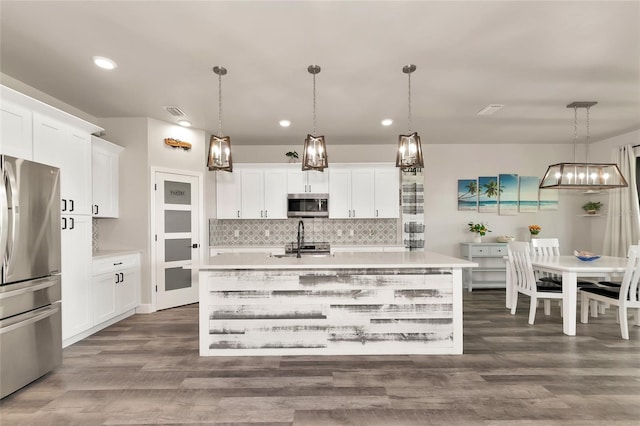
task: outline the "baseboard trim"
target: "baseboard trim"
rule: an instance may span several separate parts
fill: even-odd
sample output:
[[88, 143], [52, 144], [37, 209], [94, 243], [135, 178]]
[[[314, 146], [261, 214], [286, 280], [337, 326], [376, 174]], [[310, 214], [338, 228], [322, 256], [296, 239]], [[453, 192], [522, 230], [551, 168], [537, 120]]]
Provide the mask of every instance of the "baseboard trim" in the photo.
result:
[[147, 314], [155, 312], [156, 310], [154, 309], [152, 304], [140, 304], [136, 309], [136, 314]]

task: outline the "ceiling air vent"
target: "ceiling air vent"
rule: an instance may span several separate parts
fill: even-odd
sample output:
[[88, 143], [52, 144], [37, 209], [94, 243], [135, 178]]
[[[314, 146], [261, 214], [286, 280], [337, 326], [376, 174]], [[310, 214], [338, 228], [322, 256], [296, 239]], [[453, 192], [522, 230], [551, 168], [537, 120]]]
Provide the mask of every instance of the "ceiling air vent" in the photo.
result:
[[485, 107], [479, 111], [478, 110], [477, 115], [491, 115], [503, 108], [505, 106], [502, 104], [490, 104]]
[[178, 117], [182, 117], [187, 115], [179, 108], [180, 107], [173, 106], [164, 106], [164, 109], [172, 115]]

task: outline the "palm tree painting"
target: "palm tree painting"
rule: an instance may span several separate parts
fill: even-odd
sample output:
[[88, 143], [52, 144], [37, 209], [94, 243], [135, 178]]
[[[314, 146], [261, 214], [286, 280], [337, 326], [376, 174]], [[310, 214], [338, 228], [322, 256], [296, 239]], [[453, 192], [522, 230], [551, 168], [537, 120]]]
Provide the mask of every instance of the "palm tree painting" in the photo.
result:
[[476, 179], [459, 179], [458, 182], [458, 211], [473, 211], [477, 210], [478, 200], [478, 184]]
[[478, 212], [489, 212], [496, 213], [498, 210], [498, 198], [504, 189], [498, 185], [498, 176], [482, 176], [478, 178], [478, 189], [479, 193], [478, 200]]
[[518, 211], [518, 174], [500, 174], [498, 182], [499, 184], [498, 190], [499, 194], [499, 215], [516, 215]]

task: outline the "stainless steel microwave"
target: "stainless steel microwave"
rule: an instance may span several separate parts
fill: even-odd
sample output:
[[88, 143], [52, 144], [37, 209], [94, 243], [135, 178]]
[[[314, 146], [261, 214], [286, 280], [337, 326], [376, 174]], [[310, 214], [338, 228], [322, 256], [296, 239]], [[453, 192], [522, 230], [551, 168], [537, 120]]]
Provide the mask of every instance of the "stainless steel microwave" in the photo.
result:
[[300, 194], [288, 194], [287, 207], [288, 205], [287, 216], [290, 217], [303, 217], [301, 218], [325, 217], [329, 217], [328, 202], [328, 194], [324, 193], [315, 194], [305, 193]]

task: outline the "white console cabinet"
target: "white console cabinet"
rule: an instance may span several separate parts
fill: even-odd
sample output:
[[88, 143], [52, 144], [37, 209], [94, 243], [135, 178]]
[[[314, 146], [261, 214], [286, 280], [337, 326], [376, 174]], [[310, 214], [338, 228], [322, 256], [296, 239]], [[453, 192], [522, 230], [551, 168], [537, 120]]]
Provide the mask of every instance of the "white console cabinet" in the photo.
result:
[[504, 257], [508, 255], [506, 243], [460, 243], [460, 253], [462, 257], [470, 261], [476, 262], [481, 266], [474, 268], [466, 268], [463, 281], [471, 292], [474, 287], [497, 288], [504, 288], [506, 284], [506, 263]]

